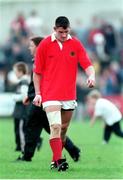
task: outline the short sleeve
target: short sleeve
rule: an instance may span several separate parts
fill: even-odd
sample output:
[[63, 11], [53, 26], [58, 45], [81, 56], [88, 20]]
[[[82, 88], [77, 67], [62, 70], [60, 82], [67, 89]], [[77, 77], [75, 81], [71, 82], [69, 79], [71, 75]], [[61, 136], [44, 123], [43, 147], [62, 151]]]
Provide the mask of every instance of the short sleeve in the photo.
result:
[[44, 53], [45, 55], [44, 50], [44, 43], [41, 42], [37, 48], [35, 57], [34, 61], [33, 72], [37, 73], [38, 74], [42, 74], [44, 69], [45, 60]]
[[92, 63], [84, 47], [80, 41], [78, 41], [78, 57], [80, 65], [84, 70], [90, 66], [92, 66]]

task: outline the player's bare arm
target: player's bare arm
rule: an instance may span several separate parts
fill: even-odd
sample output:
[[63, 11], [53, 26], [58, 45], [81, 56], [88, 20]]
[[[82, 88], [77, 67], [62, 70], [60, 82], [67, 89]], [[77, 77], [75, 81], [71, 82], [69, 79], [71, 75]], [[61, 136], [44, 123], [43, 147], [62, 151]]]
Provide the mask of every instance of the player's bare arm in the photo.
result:
[[39, 106], [41, 106], [42, 99], [40, 89], [40, 87], [41, 75], [34, 72], [33, 74], [33, 78], [35, 90], [35, 97], [33, 101], [34, 105]]
[[23, 103], [24, 105], [28, 105], [30, 101], [29, 102], [29, 97], [27, 96], [23, 99]]
[[98, 117], [93, 116], [90, 121], [90, 126], [92, 127], [94, 124], [97, 118]]
[[91, 88], [95, 86], [95, 71], [93, 67], [94, 66], [89, 66], [88, 69], [87, 67], [85, 71], [87, 76], [88, 76], [87, 81], [87, 85], [90, 89]]
[[93, 126], [96, 120], [101, 119], [102, 119], [102, 116], [96, 116], [94, 114], [90, 121], [90, 126]]

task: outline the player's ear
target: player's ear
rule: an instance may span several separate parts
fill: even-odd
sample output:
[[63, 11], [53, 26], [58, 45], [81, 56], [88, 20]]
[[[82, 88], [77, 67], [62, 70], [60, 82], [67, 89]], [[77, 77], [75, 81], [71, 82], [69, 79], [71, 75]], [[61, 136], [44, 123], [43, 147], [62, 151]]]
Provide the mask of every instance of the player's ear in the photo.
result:
[[55, 25], [53, 29], [56, 31], [56, 28]]

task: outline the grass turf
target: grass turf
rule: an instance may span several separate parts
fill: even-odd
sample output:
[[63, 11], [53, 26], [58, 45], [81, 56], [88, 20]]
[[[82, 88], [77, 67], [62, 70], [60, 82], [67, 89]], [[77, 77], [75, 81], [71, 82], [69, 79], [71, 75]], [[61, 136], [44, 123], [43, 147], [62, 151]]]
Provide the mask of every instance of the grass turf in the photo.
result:
[[[1, 117], [0, 124], [0, 179], [91, 179], [119, 179], [123, 178], [123, 139], [119, 138], [114, 135], [112, 135], [109, 145], [101, 145], [102, 139], [103, 130], [99, 122], [95, 124], [93, 128], [90, 128], [88, 121], [83, 123], [81, 122], [72, 122], [69, 129], [68, 133], [72, 140], [80, 147], [81, 151], [81, 158], [79, 162], [73, 162], [73, 161], [65, 150], [64, 150], [63, 154], [65, 154], [69, 163], [70, 167], [68, 171], [64, 172], [58, 172], [54, 171], [52, 172], [49, 168], [50, 161], [51, 157], [51, 153], [50, 148], [48, 142], [48, 136], [44, 131], [42, 135], [44, 139], [43, 142], [43, 146], [40, 152], [36, 152], [32, 162], [15, 162], [15, 160], [18, 156], [20, 154], [14, 151], [15, 146], [14, 142], [13, 123], [11, 119], [2, 119]], [[123, 128], [123, 123], [122, 126]]]

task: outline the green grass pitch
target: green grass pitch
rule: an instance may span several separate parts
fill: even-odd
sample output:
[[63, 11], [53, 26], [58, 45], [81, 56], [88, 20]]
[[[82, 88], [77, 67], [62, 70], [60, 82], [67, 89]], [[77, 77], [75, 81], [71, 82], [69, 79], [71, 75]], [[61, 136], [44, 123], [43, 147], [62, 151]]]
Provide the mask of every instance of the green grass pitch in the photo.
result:
[[[101, 143], [102, 141], [103, 129], [100, 122], [96, 123], [93, 128], [90, 127], [88, 121], [84, 122], [72, 122], [69, 128], [68, 134], [75, 143], [80, 147], [81, 151], [81, 158], [79, 162], [73, 162], [73, 161], [65, 150], [63, 153], [67, 158], [70, 167], [68, 171], [64, 172], [50, 171], [49, 166], [51, 157], [51, 153], [50, 148], [48, 142], [48, 135], [44, 132], [42, 133], [43, 139], [44, 137], [42, 149], [38, 152], [36, 152], [32, 162], [15, 162], [15, 160], [19, 154], [13, 150], [15, 149], [13, 127], [13, 123], [12, 119], [2, 119], [1, 117], [0, 122], [0, 179], [119, 179], [123, 178], [123, 139], [119, 138], [114, 135], [112, 135], [111, 139], [108, 145], [102, 145]], [[122, 122], [122, 129], [123, 127], [123, 120]]]

